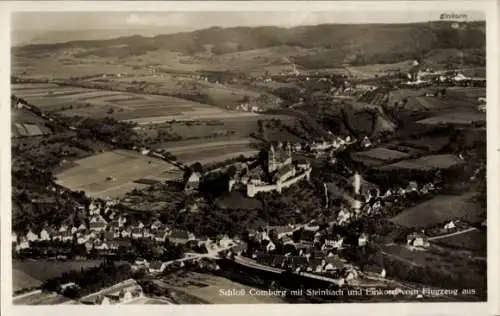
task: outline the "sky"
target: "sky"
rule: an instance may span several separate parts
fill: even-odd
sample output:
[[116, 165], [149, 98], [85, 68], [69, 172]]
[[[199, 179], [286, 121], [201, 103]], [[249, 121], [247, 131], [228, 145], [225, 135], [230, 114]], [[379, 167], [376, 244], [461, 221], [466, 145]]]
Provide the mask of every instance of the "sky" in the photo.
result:
[[[414, 12], [408, 10], [399, 12], [330, 11], [326, 12], [272, 12], [268, 11], [262, 12], [179, 12], [85, 12], [17, 12], [12, 15], [12, 26], [14, 31], [35, 31], [39, 32], [56, 31], [118, 30], [149, 28], [162, 28], [165, 33], [201, 29], [216, 26], [222, 27], [276, 25], [286, 27], [331, 23], [402, 23], [421, 22], [439, 19], [441, 12]], [[480, 12], [462, 12], [468, 15], [468, 20], [485, 20], [484, 15]]]

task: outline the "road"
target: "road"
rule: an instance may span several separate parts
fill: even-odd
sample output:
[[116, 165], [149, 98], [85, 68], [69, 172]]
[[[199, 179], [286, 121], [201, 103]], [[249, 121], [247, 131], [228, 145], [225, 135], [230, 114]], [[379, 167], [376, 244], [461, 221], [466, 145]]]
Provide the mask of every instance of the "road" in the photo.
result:
[[429, 241], [437, 240], [453, 236], [459, 235], [473, 231], [477, 230], [477, 228], [473, 227], [464, 230], [452, 233], [438, 236], [428, 238]]
[[230, 246], [216, 249], [204, 254], [194, 253], [185, 253], [185, 257], [178, 259], [165, 262], [167, 266], [171, 265], [175, 263], [179, 263], [192, 260], [196, 260], [204, 258], [208, 258], [215, 259], [219, 258], [219, 253], [225, 251], [229, 250], [235, 246], [233, 245]]

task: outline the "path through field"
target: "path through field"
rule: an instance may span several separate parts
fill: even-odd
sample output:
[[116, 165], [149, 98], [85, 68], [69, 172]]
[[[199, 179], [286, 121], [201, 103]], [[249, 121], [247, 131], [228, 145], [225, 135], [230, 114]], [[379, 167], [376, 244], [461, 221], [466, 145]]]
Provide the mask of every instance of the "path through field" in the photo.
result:
[[428, 238], [429, 241], [431, 241], [445, 238], [457, 235], [459, 235], [473, 231], [477, 230], [477, 228], [473, 227], [464, 230], [452, 233], [438, 236]]

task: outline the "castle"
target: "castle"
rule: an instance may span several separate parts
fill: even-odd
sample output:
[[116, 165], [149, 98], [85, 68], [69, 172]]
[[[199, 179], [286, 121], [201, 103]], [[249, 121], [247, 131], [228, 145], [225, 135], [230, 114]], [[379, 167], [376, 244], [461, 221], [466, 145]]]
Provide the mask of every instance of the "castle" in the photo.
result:
[[268, 150], [265, 159], [256, 165], [251, 167], [246, 168], [232, 178], [229, 182], [229, 192], [238, 187], [242, 187], [246, 189], [246, 193], [248, 197], [253, 197], [259, 192], [269, 192], [274, 191], [281, 192], [282, 189], [290, 186], [305, 178], [309, 180], [312, 168], [307, 161], [293, 162], [292, 155], [292, 148], [288, 142], [285, 147], [280, 142], [276, 148], [271, 144]]

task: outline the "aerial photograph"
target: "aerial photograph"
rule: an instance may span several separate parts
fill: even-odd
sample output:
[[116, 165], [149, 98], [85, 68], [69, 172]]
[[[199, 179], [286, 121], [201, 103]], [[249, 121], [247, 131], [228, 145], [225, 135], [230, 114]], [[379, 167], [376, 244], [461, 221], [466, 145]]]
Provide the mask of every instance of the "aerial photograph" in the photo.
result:
[[14, 12], [11, 17], [11, 51], [12, 301], [13, 305], [278, 304], [429, 302], [483, 302], [487, 301], [486, 210], [486, 21], [484, 12], [392, 11], [363, 12], [203, 11], [163, 12]]

